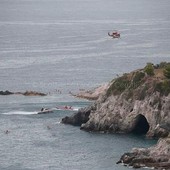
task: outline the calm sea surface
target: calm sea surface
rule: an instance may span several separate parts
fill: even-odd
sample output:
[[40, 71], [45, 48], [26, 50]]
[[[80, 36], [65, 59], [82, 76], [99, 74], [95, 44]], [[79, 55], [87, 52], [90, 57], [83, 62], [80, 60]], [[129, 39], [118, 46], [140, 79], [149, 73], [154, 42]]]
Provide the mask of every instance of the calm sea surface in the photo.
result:
[[[45, 115], [37, 115], [37, 111], [44, 107], [52, 108], [58, 105], [71, 105], [76, 109], [87, 106], [90, 102], [74, 98], [69, 95], [69, 91], [76, 92], [80, 89], [90, 89], [109, 81], [118, 75], [143, 67], [148, 62], [158, 63], [161, 61], [170, 61], [170, 0], [106, 0], [0, 0], [0, 90], [20, 91], [33, 90], [50, 94], [45, 97], [0, 96], [0, 170], [87, 170], [91, 169], [96, 170], [125, 170], [128, 168], [115, 164], [123, 153], [130, 150], [134, 147], [149, 147], [157, 141], [149, 140], [142, 137], [124, 135], [94, 134], [81, 131], [76, 127], [60, 124], [60, 120], [65, 116], [73, 113], [66, 111], [56, 111], [53, 113]], [[108, 37], [107, 33], [114, 30], [119, 30], [121, 34], [121, 39], [115, 39]], [[8, 135], [4, 132], [8, 130]], [[57, 92], [60, 90], [61, 94]]]

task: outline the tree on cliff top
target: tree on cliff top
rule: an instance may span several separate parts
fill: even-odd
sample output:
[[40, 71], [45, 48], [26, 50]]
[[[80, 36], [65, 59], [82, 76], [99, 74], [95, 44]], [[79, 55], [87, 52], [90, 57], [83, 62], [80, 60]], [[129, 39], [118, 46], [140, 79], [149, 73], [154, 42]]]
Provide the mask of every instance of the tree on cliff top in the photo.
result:
[[154, 68], [152, 63], [147, 63], [147, 64], [144, 69], [144, 72], [148, 73], [147, 74], [147, 75], [152, 76], [154, 75]]

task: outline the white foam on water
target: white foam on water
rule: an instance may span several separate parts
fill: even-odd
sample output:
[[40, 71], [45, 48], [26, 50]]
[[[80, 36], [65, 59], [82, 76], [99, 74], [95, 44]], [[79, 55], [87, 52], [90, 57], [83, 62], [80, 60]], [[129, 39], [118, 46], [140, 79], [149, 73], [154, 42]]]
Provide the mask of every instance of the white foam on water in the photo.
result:
[[79, 107], [72, 107], [72, 109], [68, 109], [60, 108], [53, 108], [50, 110], [56, 111], [54, 110], [62, 111], [60, 110], [67, 111], [77, 111], [81, 108]]
[[75, 108], [72, 110], [77, 111], [81, 108]]
[[9, 111], [11, 112], [6, 112], [1, 114], [8, 115], [30, 115], [37, 114], [37, 112], [33, 112], [19, 111]]

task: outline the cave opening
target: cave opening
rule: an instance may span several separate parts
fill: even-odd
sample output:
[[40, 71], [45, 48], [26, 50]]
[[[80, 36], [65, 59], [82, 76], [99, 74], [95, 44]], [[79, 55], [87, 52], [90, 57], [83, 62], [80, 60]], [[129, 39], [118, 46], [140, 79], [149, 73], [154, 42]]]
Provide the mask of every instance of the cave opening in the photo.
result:
[[146, 118], [141, 114], [139, 114], [136, 118], [135, 124], [132, 130], [132, 133], [135, 134], [140, 135], [144, 135], [148, 132], [149, 128], [150, 127], [148, 122]]

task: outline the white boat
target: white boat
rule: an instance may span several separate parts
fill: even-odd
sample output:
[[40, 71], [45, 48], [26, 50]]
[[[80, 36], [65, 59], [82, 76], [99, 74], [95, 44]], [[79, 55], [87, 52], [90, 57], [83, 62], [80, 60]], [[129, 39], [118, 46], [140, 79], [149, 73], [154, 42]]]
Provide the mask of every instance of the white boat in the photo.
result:
[[44, 109], [42, 108], [40, 112], [36, 113], [38, 114], [42, 114], [53, 113], [53, 111], [48, 109]]

